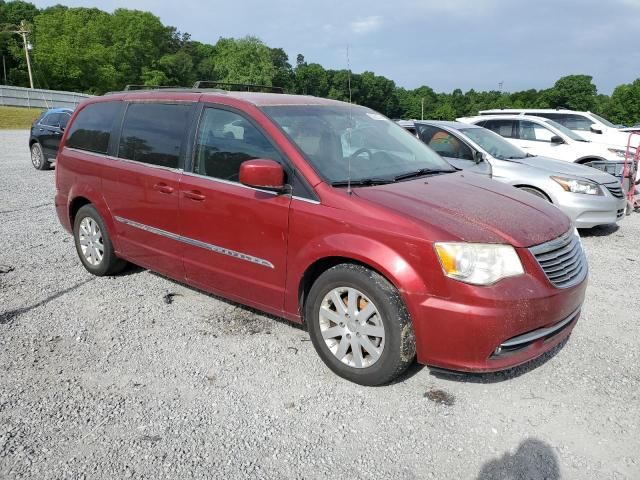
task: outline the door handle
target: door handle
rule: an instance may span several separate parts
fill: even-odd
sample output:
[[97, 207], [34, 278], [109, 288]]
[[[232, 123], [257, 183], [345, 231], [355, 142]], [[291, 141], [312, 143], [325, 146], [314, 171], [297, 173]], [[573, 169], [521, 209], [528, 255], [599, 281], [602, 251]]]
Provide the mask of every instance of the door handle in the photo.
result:
[[174, 189], [174, 188], [166, 184], [161, 182], [154, 185], [153, 184], [153, 189], [158, 191], [162, 193], [169, 194], [173, 193]]
[[202, 201], [206, 199], [206, 196], [201, 193], [197, 190], [193, 190], [189, 191], [185, 191], [184, 194], [185, 197], [196, 201]]

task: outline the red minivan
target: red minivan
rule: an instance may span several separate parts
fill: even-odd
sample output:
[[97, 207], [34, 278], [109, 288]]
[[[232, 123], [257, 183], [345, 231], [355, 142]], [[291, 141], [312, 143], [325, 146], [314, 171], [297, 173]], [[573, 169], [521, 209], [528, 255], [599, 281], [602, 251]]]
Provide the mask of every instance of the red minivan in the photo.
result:
[[485, 372], [508, 368], [535, 358], [568, 337], [579, 316], [585, 293], [588, 267], [579, 236], [567, 217], [552, 205], [513, 188], [454, 168], [421, 142], [382, 115], [367, 108], [309, 96], [185, 89], [118, 93], [90, 99], [77, 108], [63, 137], [56, 170], [56, 209], [61, 222], [73, 234], [79, 258], [89, 273], [112, 276], [131, 262], [209, 292], [296, 322], [304, 322], [320, 358], [338, 375], [364, 385], [388, 383], [414, 361], [444, 369]]

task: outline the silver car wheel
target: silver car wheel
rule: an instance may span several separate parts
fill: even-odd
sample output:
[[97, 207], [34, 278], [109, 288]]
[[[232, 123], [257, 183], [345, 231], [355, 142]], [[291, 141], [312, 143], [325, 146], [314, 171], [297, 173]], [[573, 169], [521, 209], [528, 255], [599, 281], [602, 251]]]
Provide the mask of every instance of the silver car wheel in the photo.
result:
[[78, 236], [82, 254], [87, 262], [88, 263], [93, 266], [97, 266], [102, 262], [104, 255], [104, 246], [102, 233], [98, 224], [92, 217], [86, 217], [82, 219], [79, 227]]
[[41, 167], [43, 160], [43, 155], [42, 150], [39, 144], [38, 143], [34, 143], [31, 148], [31, 160], [33, 165], [37, 170]]
[[385, 344], [385, 331], [381, 316], [375, 304], [366, 296], [356, 289], [348, 287], [340, 287], [332, 290], [325, 296], [320, 306], [319, 319], [319, 326], [326, 345], [336, 358], [346, 365], [356, 368], [366, 368], [376, 363], [381, 357]]

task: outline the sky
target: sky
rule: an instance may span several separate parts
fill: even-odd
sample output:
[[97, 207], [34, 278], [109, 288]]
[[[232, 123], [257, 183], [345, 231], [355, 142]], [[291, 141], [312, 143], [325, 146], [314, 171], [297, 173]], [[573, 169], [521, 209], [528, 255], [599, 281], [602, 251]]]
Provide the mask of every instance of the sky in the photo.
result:
[[347, 46], [350, 66], [354, 72], [370, 71], [394, 80], [397, 85], [410, 89], [426, 84], [438, 92], [450, 92], [455, 89], [497, 90], [501, 82], [505, 91], [549, 88], [562, 76], [572, 74], [592, 75], [600, 93], [610, 94], [617, 85], [630, 82], [640, 77], [640, 0], [341, 0], [275, 0], [219, 1], [185, 0], [166, 2], [147, 0], [31, 0], [40, 8], [60, 3], [72, 7], [80, 6], [95, 7], [108, 11], [123, 8], [151, 11], [165, 23], [192, 35], [192, 39], [213, 44], [221, 37], [257, 36], [269, 46], [284, 48], [294, 65], [297, 53], [302, 53], [308, 63], [319, 63], [328, 69], [347, 69]]

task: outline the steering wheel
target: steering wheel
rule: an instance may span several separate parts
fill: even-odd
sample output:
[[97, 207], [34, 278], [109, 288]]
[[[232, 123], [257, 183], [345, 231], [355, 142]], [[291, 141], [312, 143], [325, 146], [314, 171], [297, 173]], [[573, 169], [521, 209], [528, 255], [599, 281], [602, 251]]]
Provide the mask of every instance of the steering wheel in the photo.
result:
[[368, 149], [363, 147], [364, 148], [360, 148], [354, 152], [354, 153], [349, 156], [349, 159], [354, 159], [364, 153], [366, 153], [370, 160], [372, 156], [372, 152]]

